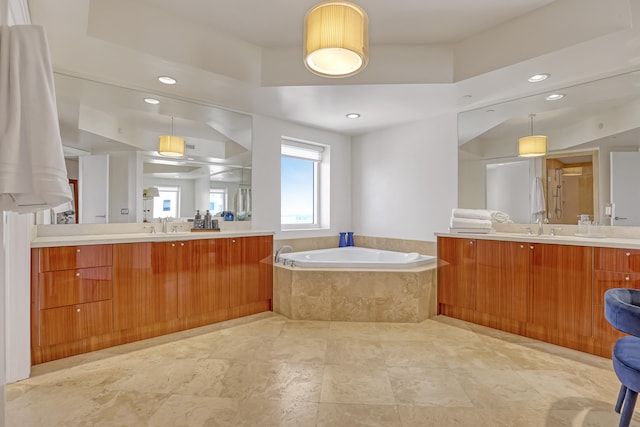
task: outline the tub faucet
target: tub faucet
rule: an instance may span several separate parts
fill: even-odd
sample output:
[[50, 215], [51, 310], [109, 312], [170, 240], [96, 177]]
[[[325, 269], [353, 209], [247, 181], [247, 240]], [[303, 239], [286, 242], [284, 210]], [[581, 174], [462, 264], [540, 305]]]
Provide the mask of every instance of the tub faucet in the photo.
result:
[[293, 249], [292, 247], [288, 245], [284, 245], [277, 249], [274, 259], [275, 263], [281, 262], [280, 261], [280, 255], [283, 250], [288, 249], [289, 251], [293, 251]]

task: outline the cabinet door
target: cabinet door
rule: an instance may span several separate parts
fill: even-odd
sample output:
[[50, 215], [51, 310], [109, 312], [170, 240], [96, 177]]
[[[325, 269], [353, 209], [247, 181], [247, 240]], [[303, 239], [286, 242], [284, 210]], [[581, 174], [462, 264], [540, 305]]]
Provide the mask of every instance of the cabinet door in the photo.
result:
[[623, 288], [640, 289], [640, 274], [636, 273], [634, 274], [609, 271], [596, 270], [594, 280], [594, 289], [595, 293], [594, 298], [594, 304], [604, 305], [604, 293], [608, 290], [614, 288]]
[[529, 314], [531, 323], [551, 329], [584, 336], [592, 336], [592, 303], [593, 299], [592, 284], [592, 249], [587, 247], [546, 244], [528, 244], [532, 252], [531, 265], [531, 296]]
[[235, 307], [255, 302], [268, 300], [272, 299], [273, 275], [273, 236], [258, 236], [256, 237], [246, 237], [229, 239], [229, 275], [230, 297], [230, 306]]
[[476, 256], [477, 264], [476, 311], [489, 314], [499, 317], [526, 322], [527, 314], [527, 295], [529, 272], [529, 262], [530, 250], [528, 244], [517, 242], [478, 240]]
[[456, 238], [445, 238], [439, 237], [437, 245], [438, 255], [438, 303], [455, 306], [461, 308], [475, 309], [475, 282], [476, 248], [477, 244], [475, 239]]
[[218, 239], [196, 240], [177, 243], [178, 255], [178, 316], [182, 318], [201, 313], [205, 313], [229, 307], [228, 254], [229, 239]]
[[154, 323], [172, 320], [177, 318], [177, 277], [176, 266], [177, 248], [175, 242], [147, 242], [145, 243], [119, 244], [114, 246], [113, 284], [114, 288], [114, 329], [119, 330], [131, 328]]

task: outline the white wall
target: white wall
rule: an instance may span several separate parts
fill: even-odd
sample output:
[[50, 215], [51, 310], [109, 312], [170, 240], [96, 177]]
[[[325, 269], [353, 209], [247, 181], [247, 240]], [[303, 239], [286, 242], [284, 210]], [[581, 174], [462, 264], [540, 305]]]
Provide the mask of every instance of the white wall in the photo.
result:
[[457, 152], [457, 116], [452, 113], [426, 121], [417, 122], [355, 137], [352, 144], [352, 184], [353, 228], [356, 233], [369, 236], [435, 241], [434, 232], [447, 231], [451, 209], [457, 206], [458, 171]]
[[[137, 215], [136, 212], [136, 175], [137, 153], [133, 151], [109, 153], [109, 223], [125, 223], [136, 222]], [[128, 209], [128, 213], [122, 214], [122, 209]]]
[[531, 163], [528, 158], [523, 160], [489, 165], [486, 166], [486, 203], [485, 208], [493, 210], [500, 210], [510, 215], [510, 219], [516, 223], [528, 223], [531, 217], [530, 200], [530, 189], [532, 186], [530, 176], [530, 167]]
[[[254, 115], [253, 119], [252, 178], [253, 207], [253, 228], [259, 230], [274, 230], [276, 239], [338, 235], [339, 231], [351, 230], [351, 138], [347, 136], [320, 130], [262, 116]], [[308, 231], [280, 231], [280, 144], [283, 136], [331, 146], [330, 175], [331, 201], [330, 199], [331, 224], [327, 229]]]

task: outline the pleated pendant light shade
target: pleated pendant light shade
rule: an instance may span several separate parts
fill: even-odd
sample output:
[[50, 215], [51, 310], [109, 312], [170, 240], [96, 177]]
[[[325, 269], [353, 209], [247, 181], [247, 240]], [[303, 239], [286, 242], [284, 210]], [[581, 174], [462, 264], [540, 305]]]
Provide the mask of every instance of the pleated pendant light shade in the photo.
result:
[[185, 150], [185, 143], [184, 138], [173, 135], [173, 126], [174, 120], [171, 116], [171, 130], [170, 135], [163, 135], [159, 137], [159, 141], [158, 152], [161, 155], [171, 157], [179, 157], [184, 156]]
[[324, 77], [346, 77], [357, 73], [366, 67], [368, 60], [369, 47], [368, 34], [368, 18], [363, 9], [352, 3], [344, 1], [328, 1], [317, 5], [310, 9], [305, 17], [304, 32], [304, 61], [306, 66], [311, 72]]

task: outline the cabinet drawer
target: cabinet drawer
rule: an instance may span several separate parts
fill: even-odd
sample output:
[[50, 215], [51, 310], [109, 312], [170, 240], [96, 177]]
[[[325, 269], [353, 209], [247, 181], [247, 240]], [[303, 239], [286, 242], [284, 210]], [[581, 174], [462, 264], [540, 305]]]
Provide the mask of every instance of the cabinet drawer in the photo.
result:
[[112, 307], [112, 301], [108, 300], [104, 301], [40, 310], [40, 346], [44, 346], [75, 341], [92, 336], [96, 336], [112, 332], [113, 328]]
[[39, 274], [39, 297], [40, 309], [44, 309], [63, 306], [111, 299], [113, 294], [112, 281], [112, 267], [99, 267], [92, 268], [68, 270], [42, 273]]
[[604, 305], [604, 293], [608, 290], [614, 288], [623, 288], [640, 289], [640, 274], [636, 273], [627, 273], [608, 271], [596, 270], [595, 273], [594, 289], [595, 293], [594, 298], [594, 304], [600, 305]]
[[108, 266], [112, 265], [112, 245], [90, 245], [86, 246], [75, 246], [44, 248], [40, 249], [40, 272], [95, 267]]
[[640, 250], [636, 249], [601, 248], [595, 248], [594, 258], [594, 268], [598, 270], [604, 270], [634, 273], [640, 273]]

